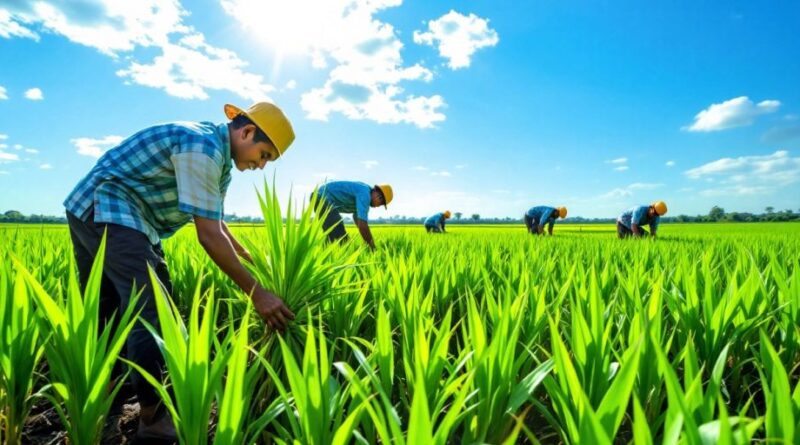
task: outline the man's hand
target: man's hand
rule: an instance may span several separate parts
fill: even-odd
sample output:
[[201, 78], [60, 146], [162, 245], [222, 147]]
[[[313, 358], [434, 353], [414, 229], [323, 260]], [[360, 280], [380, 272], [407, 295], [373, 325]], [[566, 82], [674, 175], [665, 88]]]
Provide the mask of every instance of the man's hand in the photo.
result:
[[198, 240], [216, 265], [238, 285], [243, 292], [250, 294], [254, 305], [259, 314], [271, 328], [278, 330], [284, 330], [288, 322], [294, 318], [294, 314], [287, 308], [282, 300], [259, 285], [255, 278], [244, 268], [239, 259], [237, 252], [245, 258], [250, 257], [248, 252], [244, 257], [245, 249], [236, 249], [226, 232], [224, 224], [217, 220], [213, 220], [195, 216], [195, 224], [197, 231]]
[[294, 319], [295, 315], [288, 308], [283, 301], [275, 295], [259, 287], [253, 291], [252, 299], [254, 306], [257, 312], [270, 328], [283, 332], [290, 321]]

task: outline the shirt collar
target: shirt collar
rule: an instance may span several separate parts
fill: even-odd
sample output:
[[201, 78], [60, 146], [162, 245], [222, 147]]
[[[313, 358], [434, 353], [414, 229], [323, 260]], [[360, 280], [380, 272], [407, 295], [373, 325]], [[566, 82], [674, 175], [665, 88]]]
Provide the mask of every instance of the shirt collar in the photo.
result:
[[231, 154], [230, 139], [229, 131], [227, 123], [217, 125], [217, 130], [220, 138], [222, 142], [223, 151], [224, 155], [224, 165], [228, 165], [231, 164], [232, 158]]

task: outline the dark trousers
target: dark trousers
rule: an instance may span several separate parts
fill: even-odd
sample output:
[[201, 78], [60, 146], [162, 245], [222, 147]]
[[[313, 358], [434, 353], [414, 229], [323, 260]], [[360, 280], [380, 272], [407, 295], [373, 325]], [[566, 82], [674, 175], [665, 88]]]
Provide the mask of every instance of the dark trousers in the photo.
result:
[[523, 219], [526, 226], [530, 234], [538, 235], [538, 220], [535, 219], [530, 217], [526, 214], [525, 214]]
[[[93, 263], [103, 235], [106, 231], [106, 244], [100, 300], [100, 324], [102, 329], [115, 312], [119, 315], [128, 307], [132, 290], [141, 291], [135, 310], [141, 310], [139, 317], [159, 330], [159, 324], [151, 282], [148, 271], [148, 264], [154, 269], [165, 291], [171, 294], [172, 285], [160, 243], [152, 245], [146, 235], [136, 230], [115, 224], [94, 223], [92, 211], [85, 222], [67, 211], [67, 217], [81, 284], [81, 291], [85, 290]], [[152, 335], [138, 320], [127, 338], [125, 356], [157, 378], [161, 378], [164, 360]], [[132, 371], [131, 380], [141, 406], [155, 405], [160, 399], [150, 384], [146, 382], [138, 372]], [[121, 367], [119, 363], [115, 366], [115, 377], [121, 375]]]
[[[621, 239], [629, 237], [634, 236], [633, 230], [627, 227], [618, 221], [617, 224], [617, 229], [618, 237]], [[640, 227], [639, 230], [641, 232], [641, 236], [647, 236], [649, 233], [644, 229]]]
[[440, 226], [428, 226], [426, 225], [425, 227], [427, 232], [430, 233], [442, 233]]
[[340, 213], [330, 205], [323, 199], [318, 198], [317, 209], [317, 215], [324, 216], [323, 225], [323, 229], [327, 232], [328, 242], [344, 241], [348, 238], [342, 218]]

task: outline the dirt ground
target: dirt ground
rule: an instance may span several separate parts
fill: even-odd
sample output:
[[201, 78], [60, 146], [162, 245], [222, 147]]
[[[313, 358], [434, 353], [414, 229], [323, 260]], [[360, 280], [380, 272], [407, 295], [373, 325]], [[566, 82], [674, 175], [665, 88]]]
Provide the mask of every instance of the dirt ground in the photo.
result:
[[[61, 421], [56, 411], [50, 404], [43, 401], [34, 407], [23, 431], [23, 443], [34, 445], [67, 445], [66, 434]], [[139, 417], [139, 406], [134, 396], [125, 401], [120, 410], [110, 415], [106, 420], [101, 443], [105, 445], [120, 444], [153, 445], [170, 445], [172, 442], [162, 442], [156, 443], [151, 440], [144, 441], [136, 440], [136, 433]]]

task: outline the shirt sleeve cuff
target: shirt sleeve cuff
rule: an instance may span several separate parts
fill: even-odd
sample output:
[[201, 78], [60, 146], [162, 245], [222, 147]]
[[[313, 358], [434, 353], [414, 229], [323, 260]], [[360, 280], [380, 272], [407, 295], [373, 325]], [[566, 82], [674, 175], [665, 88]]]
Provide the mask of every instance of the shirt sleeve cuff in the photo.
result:
[[179, 210], [185, 213], [197, 216], [204, 218], [215, 220], [222, 220], [222, 211], [204, 209], [184, 203], [180, 202], [178, 206]]

